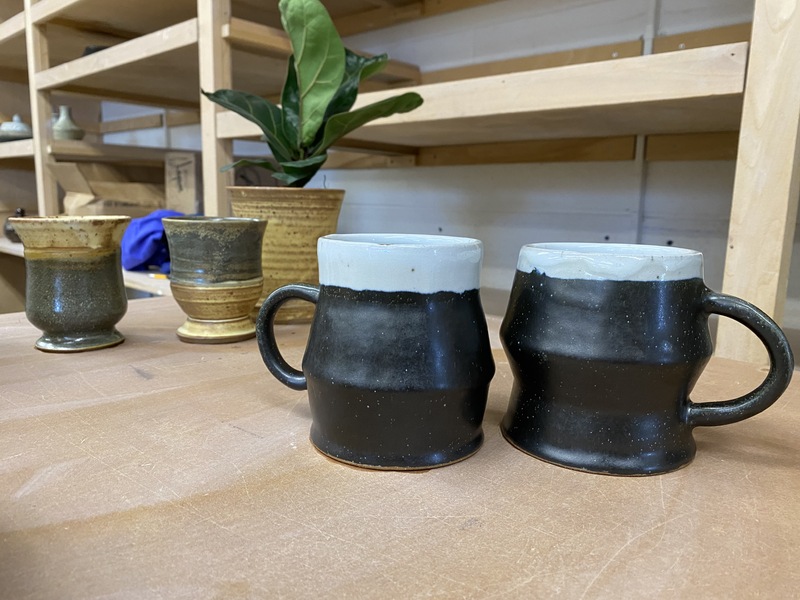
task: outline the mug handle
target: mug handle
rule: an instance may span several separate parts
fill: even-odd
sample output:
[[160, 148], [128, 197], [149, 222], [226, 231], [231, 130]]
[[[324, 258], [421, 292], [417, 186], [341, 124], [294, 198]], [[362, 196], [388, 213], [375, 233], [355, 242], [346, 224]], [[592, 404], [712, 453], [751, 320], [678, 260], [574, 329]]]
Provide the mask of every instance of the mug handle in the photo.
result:
[[274, 332], [274, 320], [279, 308], [287, 301], [291, 299], [300, 299], [316, 304], [319, 296], [319, 287], [307, 284], [289, 284], [281, 287], [272, 292], [264, 301], [258, 315], [256, 322], [256, 335], [259, 349], [262, 359], [270, 372], [283, 384], [294, 390], [307, 390], [307, 381], [305, 375], [300, 371], [291, 367], [283, 357], [278, 347]]
[[689, 402], [686, 421], [689, 426], [714, 426], [734, 423], [756, 415], [774, 403], [788, 387], [794, 366], [794, 361], [791, 349], [783, 331], [769, 316], [753, 305], [739, 298], [709, 291], [703, 299], [703, 310], [708, 313], [714, 313], [732, 318], [747, 327], [757, 335], [769, 353], [770, 365], [768, 374], [760, 386], [751, 392], [733, 400], [721, 402], [695, 403]]

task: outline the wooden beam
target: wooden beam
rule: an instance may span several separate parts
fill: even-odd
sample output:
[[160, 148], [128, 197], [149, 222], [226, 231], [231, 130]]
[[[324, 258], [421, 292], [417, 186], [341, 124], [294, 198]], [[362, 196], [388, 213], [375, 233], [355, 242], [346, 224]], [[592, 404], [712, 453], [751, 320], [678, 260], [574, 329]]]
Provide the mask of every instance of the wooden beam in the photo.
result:
[[37, 73], [34, 81], [36, 89], [43, 90], [61, 87], [89, 76], [106, 71], [119, 68], [138, 61], [197, 43], [198, 37], [197, 18], [189, 20], [117, 45], [100, 52], [79, 58]]
[[[415, 88], [425, 100], [417, 110], [372, 122], [352, 133], [351, 139], [388, 142], [403, 145], [432, 146], [473, 143], [481, 143], [487, 135], [495, 141], [516, 141], [573, 137], [602, 137], [632, 134], [713, 131], [729, 131], [739, 122], [747, 51], [746, 42], [666, 54], [643, 56], [563, 67], [490, 76], [478, 79], [422, 85]], [[394, 92], [383, 91], [360, 95], [355, 106], [382, 100]]]
[[636, 138], [632, 136], [606, 138], [579, 138], [563, 140], [540, 140], [516, 142], [475, 144], [421, 148], [417, 164], [421, 166], [437, 166], [550, 162], [616, 161], [631, 160], [635, 157]]
[[691, 31], [655, 38], [653, 42], [653, 53], [659, 53], [726, 44], [745, 41], [749, 41], [752, 33], [752, 23], [749, 22], [722, 27]]
[[652, 161], [684, 161], [707, 160], [736, 160], [739, 137], [738, 132], [718, 132], [716, 133], [677, 134], [667, 134], [646, 136], [645, 160]]
[[[222, 25], [222, 36], [230, 42], [233, 46], [250, 50], [274, 58], [287, 58], [291, 53], [291, 45], [284, 31], [279, 29], [235, 18], [231, 18], [229, 23]], [[390, 60], [383, 71], [374, 76], [374, 80], [396, 83], [419, 83], [422, 78], [419, 67], [403, 62]]]
[[[49, 92], [40, 90], [31, 84], [29, 90], [31, 109], [31, 125], [33, 133], [33, 150], [37, 196], [37, 210], [39, 216], [57, 215], [60, 211], [57, 182], [48, 169], [52, 159], [47, 152], [44, 142], [46, 127], [54, 112]], [[45, 28], [33, 20], [36, 3], [32, 0], [24, 0], [26, 35], [26, 47], [28, 66], [28, 80], [33, 83], [39, 73], [49, 68], [50, 64], [49, 48]]]
[[[800, 189], [800, 30], [800, 0], [756, 0], [751, 44], [730, 221], [723, 287], [723, 291], [754, 303], [780, 322], [785, 303]], [[717, 339], [717, 355], [752, 362], [763, 362], [765, 355], [760, 343], [751, 333], [729, 319], [720, 319]]]
[[[217, 105], [204, 97], [200, 97], [203, 200], [204, 213], [209, 216], [225, 216], [231, 214], [226, 188], [233, 184], [233, 170], [221, 172], [222, 167], [233, 162], [233, 145], [231, 140], [222, 138], [217, 116], [219, 110]], [[200, 40], [198, 45], [199, 75], [200, 88], [204, 90], [215, 90], [232, 87], [232, 70], [231, 43], [219, 35], [223, 26], [231, 22], [231, 0], [198, 0], [198, 23]]]
[[0, 44], [7, 42], [25, 34], [25, 16], [23, 12], [20, 12], [4, 21], [0, 22]]
[[524, 71], [534, 70], [638, 56], [642, 54], [644, 43], [640, 40], [630, 41], [552, 53], [521, 57], [490, 62], [475, 64], [423, 73], [422, 80], [424, 84], [452, 81]]
[[99, 133], [103, 134], [145, 129], [163, 127], [163, 118], [161, 114], [152, 114], [128, 118], [103, 121], [99, 124]]
[[421, 0], [401, 6], [397, 6], [387, 3], [377, 8], [352, 14], [334, 19], [338, 32], [344, 37], [390, 26], [422, 18], [429, 17], [492, 3], [499, 0]]

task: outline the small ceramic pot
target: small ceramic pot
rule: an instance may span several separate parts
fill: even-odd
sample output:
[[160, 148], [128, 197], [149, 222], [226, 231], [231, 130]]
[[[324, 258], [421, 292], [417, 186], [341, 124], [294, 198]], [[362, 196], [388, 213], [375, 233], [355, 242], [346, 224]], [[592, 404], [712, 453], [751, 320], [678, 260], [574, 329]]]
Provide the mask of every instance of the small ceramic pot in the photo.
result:
[[26, 269], [26, 314], [30, 322], [44, 333], [34, 345], [40, 350], [55, 352], [73, 352], [91, 350], [114, 346], [123, 342], [125, 338], [114, 328], [126, 312], [127, 302], [121, 268], [120, 240], [131, 218], [124, 216], [75, 216], [71, 217], [35, 217], [13, 218], [9, 220], [23, 243]]
[[169, 246], [171, 266], [171, 289], [174, 297], [188, 318], [176, 333], [182, 341], [193, 343], [225, 343], [238, 341], [254, 337], [255, 329], [251, 314], [261, 293], [263, 278], [261, 271], [261, 247], [266, 221], [258, 219], [191, 216], [164, 218], [163, 222]]
[[81, 140], [85, 135], [85, 131], [74, 122], [71, 112], [71, 108], [66, 105], [60, 105], [58, 116], [52, 124], [52, 135], [55, 140]]

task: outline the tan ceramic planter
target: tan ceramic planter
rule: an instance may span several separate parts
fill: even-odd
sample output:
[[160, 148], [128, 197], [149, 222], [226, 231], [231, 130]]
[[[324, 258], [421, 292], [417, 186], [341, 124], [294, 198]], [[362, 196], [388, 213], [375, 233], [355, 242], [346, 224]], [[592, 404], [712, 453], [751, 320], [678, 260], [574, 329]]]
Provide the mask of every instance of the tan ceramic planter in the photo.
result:
[[[258, 305], [275, 289], [290, 283], [318, 283], [317, 241], [321, 237], [335, 232], [344, 195], [344, 190], [313, 189], [280, 187], [235, 187], [228, 188], [233, 215], [239, 217], [261, 218], [268, 222], [262, 245], [263, 292]], [[301, 301], [292, 301], [283, 307], [276, 318], [277, 323], [293, 323], [310, 322], [315, 306]]]

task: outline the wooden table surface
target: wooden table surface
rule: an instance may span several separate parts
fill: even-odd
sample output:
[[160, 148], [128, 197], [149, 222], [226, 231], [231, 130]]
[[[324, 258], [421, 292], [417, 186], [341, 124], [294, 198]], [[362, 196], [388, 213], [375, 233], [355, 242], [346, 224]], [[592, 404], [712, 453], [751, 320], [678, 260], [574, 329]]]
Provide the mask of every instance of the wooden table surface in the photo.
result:
[[[254, 340], [222, 346], [184, 344], [174, 336], [183, 316], [170, 297], [133, 301], [119, 328], [128, 338], [120, 347], [75, 355], [45, 354], [32, 349], [38, 333], [21, 313], [0, 316], [0, 597], [7, 598], [201, 599], [206, 598], [792, 598], [800, 593], [800, 380], [768, 411], [741, 424], [695, 430], [699, 455], [686, 469], [659, 477], [623, 478], [586, 474], [546, 464], [511, 448], [497, 428], [507, 404], [512, 378], [502, 350], [495, 351], [497, 367], [485, 420], [486, 444], [476, 455], [459, 464], [419, 473], [373, 472], [340, 465], [315, 452], [308, 440], [310, 417], [306, 395], [278, 384], [263, 366]], [[757, 385], [765, 372], [742, 363], [714, 359], [699, 382], [694, 400], [726, 399]], [[279, 327], [287, 359], [299, 365], [306, 329]]]

